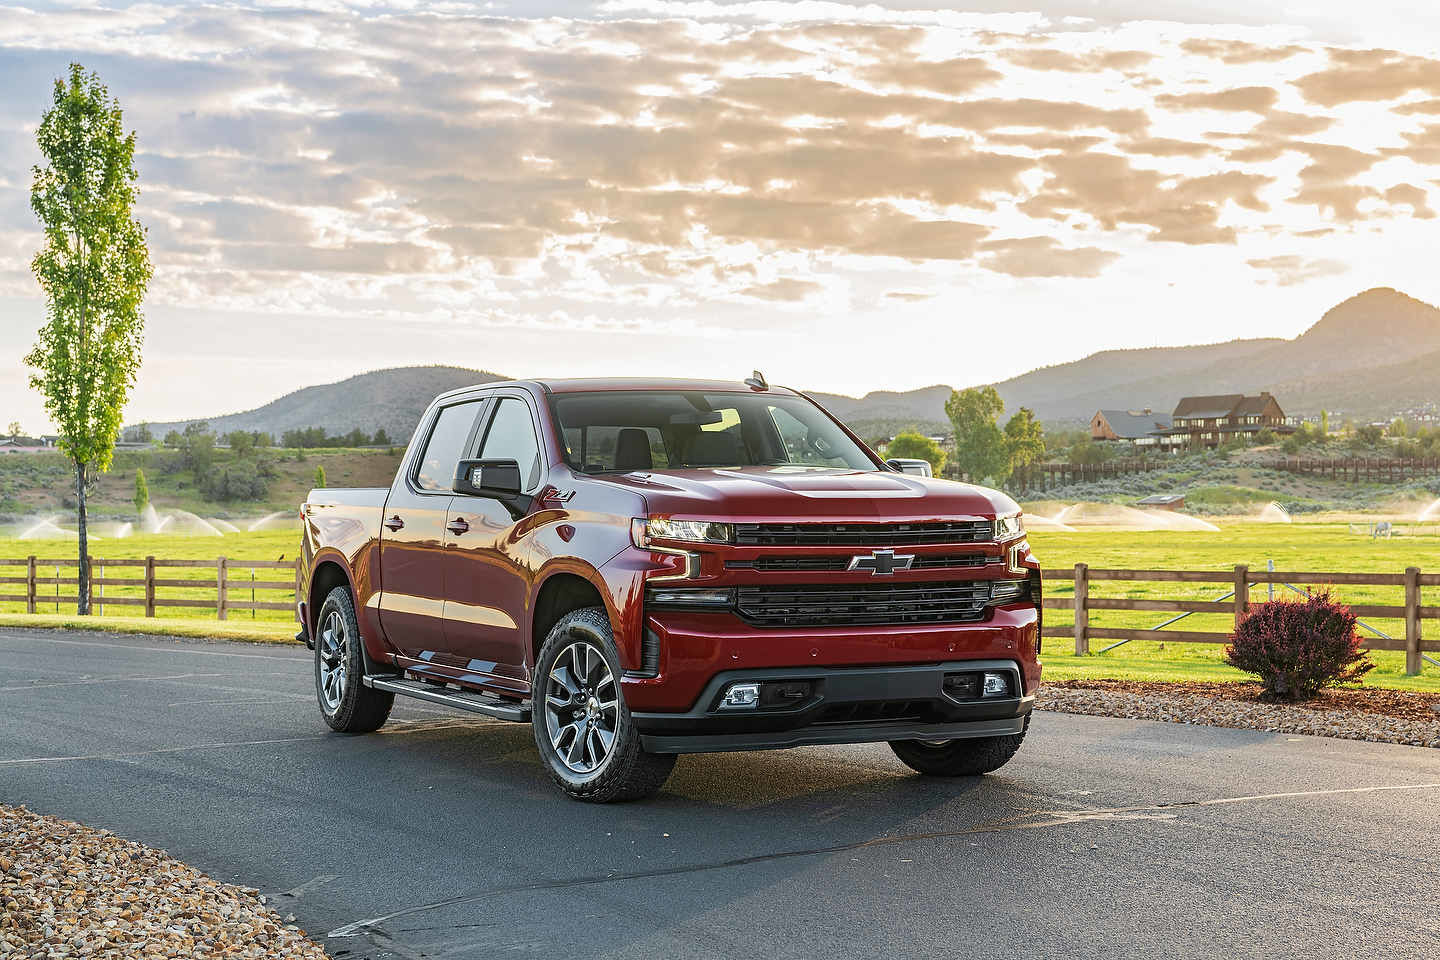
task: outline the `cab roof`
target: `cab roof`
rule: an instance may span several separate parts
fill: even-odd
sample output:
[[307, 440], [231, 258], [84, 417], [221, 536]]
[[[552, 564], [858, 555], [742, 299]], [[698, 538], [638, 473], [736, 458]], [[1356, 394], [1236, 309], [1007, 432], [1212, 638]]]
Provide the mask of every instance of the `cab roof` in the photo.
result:
[[700, 392], [735, 392], [739, 393], [762, 392], [793, 394], [788, 388], [771, 385], [764, 391], [756, 391], [744, 383], [736, 381], [708, 380], [677, 378], [569, 378], [536, 380], [542, 387], [551, 393], [564, 393], [602, 391], [641, 391], [646, 390]]

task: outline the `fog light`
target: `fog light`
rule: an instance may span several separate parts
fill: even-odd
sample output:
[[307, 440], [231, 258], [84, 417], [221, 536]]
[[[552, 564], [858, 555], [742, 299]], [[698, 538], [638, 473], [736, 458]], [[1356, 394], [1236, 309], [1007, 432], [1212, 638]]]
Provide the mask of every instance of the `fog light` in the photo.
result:
[[983, 696], [987, 698], [1007, 696], [1010, 692], [1009, 682], [1006, 675], [986, 672], [983, 677]]
[[720, 705], [721, 709], [754, 709], [758, 704], [760, 692], [760, 685], [756, 683], [737, 683], [729, 686], [724, 695]]

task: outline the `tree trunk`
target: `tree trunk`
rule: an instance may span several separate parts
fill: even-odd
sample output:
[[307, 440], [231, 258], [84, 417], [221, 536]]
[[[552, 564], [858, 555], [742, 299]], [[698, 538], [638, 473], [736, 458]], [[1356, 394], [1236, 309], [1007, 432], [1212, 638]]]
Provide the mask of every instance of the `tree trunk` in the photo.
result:
[[88, 550], [86, 496], [86, 474], [85, 463], [75, 463], [76, 473], [78, 514], [78, 537], [77, 614], [83, 616], [90, 614], [89, 598], [90, 578], [89, 566], [87, 562]]

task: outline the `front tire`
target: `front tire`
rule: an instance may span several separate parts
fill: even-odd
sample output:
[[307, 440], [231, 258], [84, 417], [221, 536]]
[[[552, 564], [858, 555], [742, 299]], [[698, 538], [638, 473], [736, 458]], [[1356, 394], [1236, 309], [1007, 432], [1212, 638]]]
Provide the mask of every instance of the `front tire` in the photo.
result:
[[314, 669], [317, 699], [326, 723], [334, 730], [347, 733], [367, 733], [378, 729], [386, 722], [393, 706], [394, 694], [372, 689], [363, 685], [364, 665], [361, 637], [351, 595], [347, 587], [339, 586], [329, 592], [316, 619], [316, 633]]
[[1030, 721], [1027, 715], [1022, 732], [1014, 735], [942, 741], [934, 743], [920, 740], [891, 741], [890, 746], [900, 760], [915, 771], [928, 776], [945, 777], [979, 776], [993, 772], [1006, 764], [1016, 754], [1024, 740]]
[[560, 619], [548, 634], [536, 660], [532, 723], [540, 756], [553, 780], [572, 798], [596, 803], [628, 801], [650, 796], [661, 788], [674, 767], [675, 756], [646, 753], [620, 690], [621, 669], [609, 619], [604, 608], [594, 607], [573, 611]]

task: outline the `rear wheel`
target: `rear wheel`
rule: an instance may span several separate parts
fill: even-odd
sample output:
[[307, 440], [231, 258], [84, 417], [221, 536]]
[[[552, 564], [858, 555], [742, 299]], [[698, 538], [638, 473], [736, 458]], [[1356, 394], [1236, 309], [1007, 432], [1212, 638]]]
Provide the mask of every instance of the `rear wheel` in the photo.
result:
[[537, 658], [533, 713], [534, 734], [541, 757], [553, 779], [572, 797], [591, 802], [613, 802], [639, 799], [658, 791], [674, 768], [675, 756], [645, 753], [619, 686], [621, 671], [609, 620], [603, 608], [593, 607], [574, 611], [561, 618], [548, 635]]
[[380, 728], [387, 721], [395, 695], [363, 686], [364, 660], [361, 648], [362, 641], [352, 599], [346, 586], [338, 586], [327, 595], [316, 620], [315, 659], [315, 679], [318, 702], [327, 724], [334, 730], [350, 733], [370, 732]]
[[1012, 759], [1023, 742], [1031, 720], [1027, 715], [1024, 727], [1019, 734], [1003, 736], [939, 741], [910, 740], [890, 742], [891, 748], [901, 761], [918, 772], [929, 776], [946, 777], [977, 776], [995, 771]]

